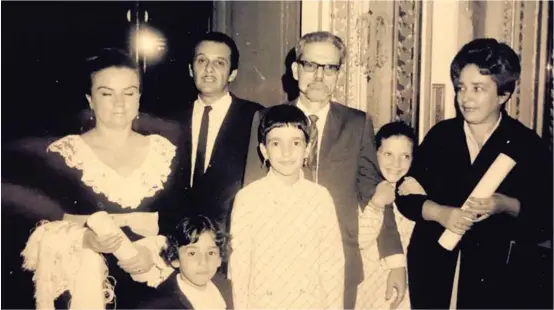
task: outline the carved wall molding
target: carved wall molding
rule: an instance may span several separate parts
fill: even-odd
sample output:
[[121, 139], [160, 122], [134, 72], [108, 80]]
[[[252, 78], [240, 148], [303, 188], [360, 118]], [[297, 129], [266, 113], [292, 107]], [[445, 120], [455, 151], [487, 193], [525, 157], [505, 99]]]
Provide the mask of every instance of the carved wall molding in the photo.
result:
[[416, 0], [390, 1], [344, 1], [333, 0], [329, 1], [303, 1], [302, 33], [318, 30], [327, 30], [341, 37], [347, 46], [348, 56], [340, 74], [334, 99], [350, 107], [365, 111], [373, 118], [375, 129], [397, 118], [415, 126], [417, 122], [417, 96], [419, 87], [418, 74], [418, 61], [420, 46], [419, 36], [421, 17], [421, 3]]
[[395, 1], [396, 7], [396, 12], [395, 16], [396, 24], [396, 36], [397, 40], [395, 65], [396, 81], [396, 94], [395, 111], [394, 116], [395, 120], [401, 120], [417, 128], [418, 121], [417, 113], [419, 81], [419, 68], [420, 42], [419, 38], [420, 34], [421, 4], [419, 1]]

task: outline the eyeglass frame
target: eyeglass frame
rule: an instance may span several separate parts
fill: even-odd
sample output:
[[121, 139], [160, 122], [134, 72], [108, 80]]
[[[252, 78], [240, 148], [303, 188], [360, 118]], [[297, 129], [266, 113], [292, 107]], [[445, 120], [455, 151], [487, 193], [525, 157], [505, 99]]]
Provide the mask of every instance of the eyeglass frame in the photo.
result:
[[[304, 60], [296, 60], [296, 62], [302, 66], [306, 72], [313, 73], [318, 72], [319, 68], [323, 68], [323, 73], [328, 76], [331, 76], [339, 72], [341, 67], [341, 64], [320, 64], [316, 62]], [[314, 70], [306, 68], [306, 64], [311, 64], [316, 66]]]

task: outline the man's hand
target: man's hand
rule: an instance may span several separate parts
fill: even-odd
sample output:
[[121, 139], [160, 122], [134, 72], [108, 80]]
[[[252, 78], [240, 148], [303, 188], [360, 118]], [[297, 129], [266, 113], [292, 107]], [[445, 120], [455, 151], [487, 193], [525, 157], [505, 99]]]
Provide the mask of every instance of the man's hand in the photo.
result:
[[390, 305], [390, 309], [396, 309], [404, 298], [406, 292], [407, 286], [406, 271], [406, 267], [397, 267], [399, 268], [394, 268], [390, 270], [387, 280], [387, 285], [385, 295], [385, 300], [390, 300], [393, 294], [393, 290], [396, 289], [397, 295], [396, 293], [396, 298], [392, 301]]

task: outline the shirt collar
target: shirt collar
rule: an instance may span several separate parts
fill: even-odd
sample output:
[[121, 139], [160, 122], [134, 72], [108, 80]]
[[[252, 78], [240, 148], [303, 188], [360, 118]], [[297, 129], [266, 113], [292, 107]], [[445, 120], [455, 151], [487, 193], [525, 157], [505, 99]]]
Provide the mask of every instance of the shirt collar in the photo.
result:
[[[212, 110], [217, 111], [226, 110], [227, 107], [231, 105], [232, 101], [232, 98], [229, 92], [228, 92], [216, 101], [211, 104]], [[196, 102], [204, 107], [208, 105], [204, 103], [200, 97], [201, 96], [198, 96]]]
[[318, 119], [325, 119], [329, 112], [330, 108], [330, 103], [328, 103], [321, 109], [318, 112], [314, 113], [310, 113], [309, 110], [305, 104], [303, 104], [300, 98], [298, 98], [297, 102], [297, 106], [308, 118], [310, 115], [314, 115], [318, 116]]
[[282, 181], [276, 174], [276, 171], [275, 173], [271, 167], [268, 172], [266, 177], [268, 181], [271, 185], [271, 187], [276, 189], [279, 188], [288, 188], [292, 189], [296, 188], [302, 183], [303, 183], [304, 178], [304, 174], [301, 168], [300, 172], [299, 179], [295, 182], [292, 184], [287, 184]]
[[[497, 121], [495, 125], [484, 137], [482, 145], [484, 145], [495, 131], [499, 126], [502, 119], [502, 114], [501, 112], [499, 118]], [[467, 137], [473, 141], [473, 142], [477, 143], [475, 138], [472, 133], [469, 127], [469, 123], [468, 122], [464, 120], [464, 131]]]

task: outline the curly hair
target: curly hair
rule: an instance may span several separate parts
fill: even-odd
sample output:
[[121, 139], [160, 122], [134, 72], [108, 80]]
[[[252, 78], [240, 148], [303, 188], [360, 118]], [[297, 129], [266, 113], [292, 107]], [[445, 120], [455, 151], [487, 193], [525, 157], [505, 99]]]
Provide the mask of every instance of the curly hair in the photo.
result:
[[178, 252], [180, 247], [195, 243], [196, 243], [201, 235], [206, 232], [209, 232], [213, 234], [215, 243], [220, 251], [220, 255], [223, 260], [226, 260], [228, 251], [227, 246], [228, 237], [226, 233], [222, 231], [216, 222], [203, 215], [194, 215], [183, 219], [176, 227], [174, 231], [167, 236], [166, 247], [161, 251], [160, 256], [169, 264], [178, 259]]

